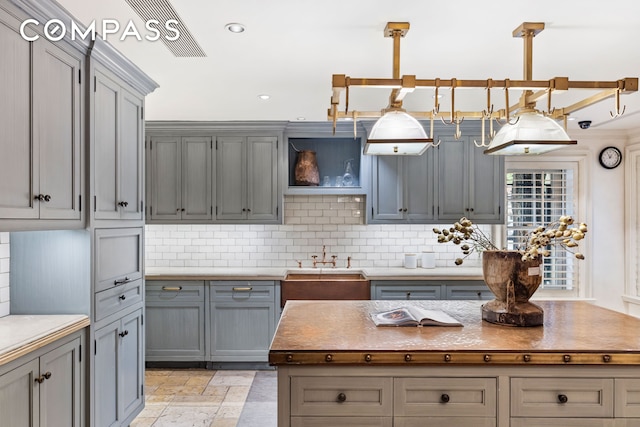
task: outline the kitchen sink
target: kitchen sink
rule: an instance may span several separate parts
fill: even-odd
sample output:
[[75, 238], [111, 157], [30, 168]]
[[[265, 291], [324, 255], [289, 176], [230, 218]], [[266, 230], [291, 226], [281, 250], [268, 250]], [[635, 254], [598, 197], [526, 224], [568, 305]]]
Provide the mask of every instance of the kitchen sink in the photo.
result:
[[287, 275], [285, 279], [281, 281], [281, 305], [283, 308], [287, 300], [370, 300], [370, 282], [361, 273], [313, 273], [291, 273]]

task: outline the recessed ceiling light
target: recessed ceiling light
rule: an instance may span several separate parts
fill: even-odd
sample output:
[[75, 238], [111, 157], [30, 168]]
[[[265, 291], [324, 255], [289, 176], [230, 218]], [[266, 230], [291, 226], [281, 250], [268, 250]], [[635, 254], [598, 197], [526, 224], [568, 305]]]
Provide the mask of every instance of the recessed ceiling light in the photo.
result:
[[237, 23], [230, 23], [225, 25], [225, 29], [233, 33], [241, 33], [245, 31], [245, 27], [243, 24]]
[[270, 95], [266, 94], [262, 94], [258, 95], [259, 98], [263, 100], [267, 100], [270, 99]]
[[574, 117], [568, 117], [567, 120], [574, 121], [577, 119]]
[[304, 121], [307, 119], [304, 117], [297, 117], [297, 120], [300, 121]]

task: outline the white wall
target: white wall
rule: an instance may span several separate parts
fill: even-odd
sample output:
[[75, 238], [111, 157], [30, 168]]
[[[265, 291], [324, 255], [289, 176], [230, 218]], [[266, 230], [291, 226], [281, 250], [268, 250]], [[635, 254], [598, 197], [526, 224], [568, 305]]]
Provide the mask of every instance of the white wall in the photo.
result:
[[0, 232], [0, 317], [9, 315], [10, 311], [10, 232]]

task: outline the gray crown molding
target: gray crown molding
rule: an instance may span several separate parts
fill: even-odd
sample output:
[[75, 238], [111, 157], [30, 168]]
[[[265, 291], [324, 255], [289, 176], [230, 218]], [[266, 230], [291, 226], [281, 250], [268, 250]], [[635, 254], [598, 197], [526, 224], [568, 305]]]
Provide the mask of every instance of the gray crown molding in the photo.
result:
[[282, 133], [287, 125], [287, 121], [145, 121], [145, 128], [146, 132], [151, 132], [155, 134], [162, 133], [199, 133], [197, 134], [208, 133], [241, 132], [245, 134], [253, 132], [261, 132], [270, 131], [276, 133]]

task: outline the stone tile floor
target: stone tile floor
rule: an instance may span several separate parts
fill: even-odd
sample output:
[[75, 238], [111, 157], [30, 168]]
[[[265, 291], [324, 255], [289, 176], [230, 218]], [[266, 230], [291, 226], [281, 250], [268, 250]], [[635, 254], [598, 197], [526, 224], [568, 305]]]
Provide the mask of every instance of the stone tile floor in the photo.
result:
[[147, 369], [145, 375], [146, 399], [145, 408], [129, 427], [277, 427], [277, 377], [275, 371], [224, 370], [184, 369], [179, 370]]

